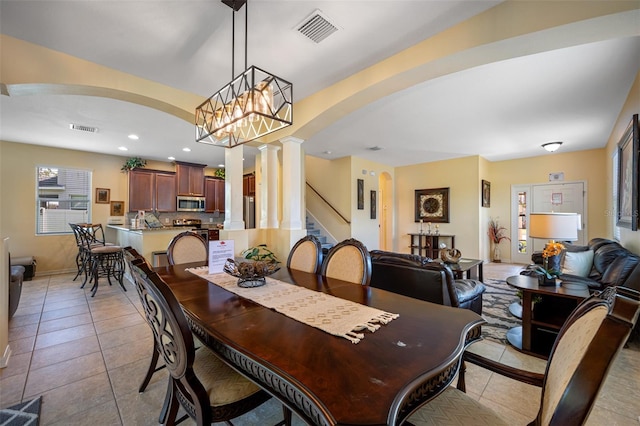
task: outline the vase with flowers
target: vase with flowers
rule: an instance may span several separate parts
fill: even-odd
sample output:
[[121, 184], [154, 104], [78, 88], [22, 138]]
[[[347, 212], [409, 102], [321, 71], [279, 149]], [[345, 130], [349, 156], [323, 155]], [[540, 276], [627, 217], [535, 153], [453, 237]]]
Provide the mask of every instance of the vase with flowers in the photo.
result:
[[538, 283], [542, 286], [556, 286], [556, 278], [560, 276], [561, 274], [560, 260], [562, 251], [564, 249], [564, 245], [558, 242], [550, 241], [545, 247], [542, 253], [543, 262], [543, 266], [537, 265], [535, 271], [538, 275]]
[[506, 240], [511, 241], [507, 234], [507, 229], [504, 227], [499, 225], [498, 219], [490, 218], [489, 225], [488, 234], [491, 244], [491, 251], [492, 261], [497, 263], [501, 263], [501, 255], [499, 245], [502, 240]]

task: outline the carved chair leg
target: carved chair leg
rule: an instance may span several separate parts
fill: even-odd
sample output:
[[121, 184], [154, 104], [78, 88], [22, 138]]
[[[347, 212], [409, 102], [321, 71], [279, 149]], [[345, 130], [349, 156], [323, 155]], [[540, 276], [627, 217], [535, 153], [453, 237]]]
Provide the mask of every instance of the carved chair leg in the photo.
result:
[[465, 378], [466, 368], [466, 364], [464, 360], [462, 360], [461, 363], [458, 375], [457, 389], [461, 391], [466, 393], [466, 383]]
[[284, 425], [287, 426], [291, 426], [292, 418], [292, 413], [290, 409], [283, 405], [282, 407], [283, 409], [284, 421]]

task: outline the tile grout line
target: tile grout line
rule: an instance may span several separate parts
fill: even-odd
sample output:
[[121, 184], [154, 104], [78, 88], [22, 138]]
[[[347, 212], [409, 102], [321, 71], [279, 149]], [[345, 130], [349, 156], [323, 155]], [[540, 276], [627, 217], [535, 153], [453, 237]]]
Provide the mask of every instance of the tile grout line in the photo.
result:
[[45, 292], [40, 309], [38, 320], [32, 348], [31, 349], [27, 371], [24, 384], [22, 389], [20, 401], [24, 402], [27, 384], [31, 373], [31, 368], [36, 349], [36, 345], [42, 320], [43, 313], [46, 300], [49, 289], [50, 281], [52, 276], [48, 276], [46, 281], [47, 281]]

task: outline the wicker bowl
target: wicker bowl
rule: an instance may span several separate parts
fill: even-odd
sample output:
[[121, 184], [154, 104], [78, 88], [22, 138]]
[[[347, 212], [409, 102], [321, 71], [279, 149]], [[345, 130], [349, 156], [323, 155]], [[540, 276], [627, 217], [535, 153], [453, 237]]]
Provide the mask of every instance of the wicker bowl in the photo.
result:
[[238, 286], [246, 288], [253, 287], [257, 287], [265, 284], [265, 277], [274, 273], [280, 269], [279, 262], [269, 261], [271, 262], [247, 260], [238, 262], [232, 259], [227, 259], [223, 269], [228, 274], [238, 278]]

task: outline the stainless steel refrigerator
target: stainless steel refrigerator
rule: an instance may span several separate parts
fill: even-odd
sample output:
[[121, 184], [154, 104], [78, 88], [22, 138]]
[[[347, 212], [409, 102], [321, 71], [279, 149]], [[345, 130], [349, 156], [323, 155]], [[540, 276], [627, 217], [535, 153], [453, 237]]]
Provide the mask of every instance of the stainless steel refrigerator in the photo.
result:
[[255, 228], [255, 197], [251, 196], [244, 196], [244, 215], [245, 229]]

